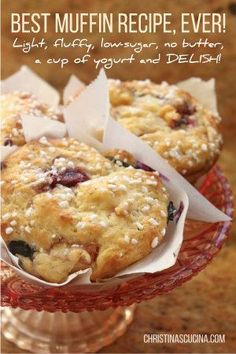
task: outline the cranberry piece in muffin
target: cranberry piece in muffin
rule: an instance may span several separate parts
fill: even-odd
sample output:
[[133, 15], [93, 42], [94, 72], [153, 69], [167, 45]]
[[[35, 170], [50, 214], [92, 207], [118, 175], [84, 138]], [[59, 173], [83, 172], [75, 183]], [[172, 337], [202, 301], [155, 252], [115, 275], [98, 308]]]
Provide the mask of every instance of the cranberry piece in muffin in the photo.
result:
[[58, 184], [60, 184], [67, 187], [72, 187], [76, 186], [76, 184], [89, 180], [89, 176], [79, 168], [78, 167], [76, 168], [67, 168], [64, 170], [58, 173], [52, 173], [51, 175], [52, 181], [50, 185], [51, 188], [53, 188]]

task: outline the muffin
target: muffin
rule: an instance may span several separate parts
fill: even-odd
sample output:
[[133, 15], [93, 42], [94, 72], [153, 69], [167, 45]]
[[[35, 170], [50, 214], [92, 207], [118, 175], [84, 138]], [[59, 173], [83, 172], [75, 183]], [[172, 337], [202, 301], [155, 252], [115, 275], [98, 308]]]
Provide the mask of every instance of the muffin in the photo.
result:
[[118, 80], [109, 80], [111, 111], [111, 115], [126, 128], [144, 141], [171, 164], [177, 171], [193, 183], [210, 169], [219, 156], [222, 145], [222, 139], [219, 129], [219, 123], [220, 119], [202, 105], [188, 93], [179, 89], [177, 86], [169, 85], [165, 82], [159, 85], [148, 80], [142, 81], [132, 81], [122, 82]]
[[[140, 169], [146, 166], [137, 165], [133, 166], [135, 159], [128, 152], [118, 151], [107, 152], [105, 157], [93, 148], [70, 138], [49, 140], [44, 137], [37, 141], [33, 141], [24, 145], [7, 158], [4, 164], [2, 172], [2, 195], [3, 199], [2, 216], [2, 235], [11, 253], [19, 257], [22, 268], [28, 272], [49, 282], [63, 282], [71, 273], [88, 268], [92, 269], [91, 280], [95, 281], [101, 279], [113, 276], [123, 269], [146, 256], [156, 247], [160, 244], [166, 233], [167, 222], [173, 217], [173, 204], [169, 199], [169, 195], [160, 178], [156, 172]], [[120, 163], [126, 159], [126, 165]]]
[[45, 104], [41, 103], [36, 97], [29, 93], [25, 92], [14, 92], [12, 93], [4, 94], [0, 96], [1, 104], [0, 110], [1, 124], [1, 137], [0, 144], [5, 146], [9, 146], [14, 145], [21, 146], [25, 144], [25, 140], [22, 127], [21, 119], [21, 115], [23, 114], [35, 116], [43, 116], [51, 119], [58, 120], [62, 120], [62, 116], [58, 111], [54, 110]]

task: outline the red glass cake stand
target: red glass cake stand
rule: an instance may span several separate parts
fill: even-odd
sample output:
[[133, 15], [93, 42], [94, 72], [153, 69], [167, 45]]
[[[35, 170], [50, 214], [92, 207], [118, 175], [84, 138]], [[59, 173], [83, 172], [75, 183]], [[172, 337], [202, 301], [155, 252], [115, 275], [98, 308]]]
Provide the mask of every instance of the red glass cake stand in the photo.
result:
[[[4, 264], [2, 264], [1, 277], [2, 301], [2, 332], [7, 339], [13, 342], [21, 348], [35, 352], [64, 353], [94, 352], [109, 344], [124, 333], [128, 325], [132, 320], [135, 306], [134, 304], [168, 292], [184, 283], [204, 268], [218, 252], [226, 240], [230, 227], [230, 222], [223, 222], [212, 224], [187, 220], [184, 235], [184, 241], [175, 265], [167, 270], [151, 274], [141, 275], [118, 284], [98, 289], [86, 286], [72, 285], [60, 288], [43, 288], [26, 282], [20, 278]], [[199, 189], [211, 202], [231, 217], [233, 209], [233, 199], [230, 187], [219, 167], [214, 167], [208, 174]]]

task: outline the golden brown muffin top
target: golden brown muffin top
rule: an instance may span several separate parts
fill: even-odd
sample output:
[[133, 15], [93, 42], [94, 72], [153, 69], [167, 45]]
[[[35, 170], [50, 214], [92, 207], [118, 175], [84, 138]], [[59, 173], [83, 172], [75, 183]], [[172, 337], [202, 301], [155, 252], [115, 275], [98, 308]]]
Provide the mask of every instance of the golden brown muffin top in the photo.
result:
[[[2, 235], [12, 253], [17, 254], [20, 258], [22, 266], [25, 270], [50, 282], [62, 282], [72, 272], [91, 267], [93, 280], [112, 276], [129, 265], [141, 259], [152, 251], [161, 241], [166, 233], [167, 221], [167, 211], [169, 200], [168, 193], [157, 173], [136, 169], [132, 166], [126, 167], [117, 160], [111, 161], [92, 148], [73, 139], [66, 138], [58, 140], [49, 140], [42, 137], [38, 142], [34, 141], [26, 144], [7, 158], [2, 171], [2, 196], [4, 200], [2, 210]], [[129, 158], [130, 154], [119, 151], [113, 157]], [[108, 153], [110, 159], [114, 155]]]

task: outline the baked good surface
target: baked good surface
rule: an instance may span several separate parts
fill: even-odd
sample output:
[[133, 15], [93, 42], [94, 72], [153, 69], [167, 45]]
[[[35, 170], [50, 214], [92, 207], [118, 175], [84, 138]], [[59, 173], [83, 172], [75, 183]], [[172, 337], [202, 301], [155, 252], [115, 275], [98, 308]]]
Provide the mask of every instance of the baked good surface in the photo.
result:
[[[129, 265], [141, 259], [152, 251], [161, 241], [165, 235], [168, 219], [168, 212], [169, 198], [168, 193], [157, 173], [132, 167], [132, 155], [122, 151], [107, 153], [107, 158], [92, 148], [73, 139], [67, 138], [55, 140], [49, 140], [44, 137], [38, 141], [34, 141], [26, 144], [9, 156], [4, 163], [2, 171], [2, 236], [6, 242], [11, 252], [19, 257], [23, 269], [45, 280], [52, 282], [63, 282], [71, 272], [92, 267], [92, 281], [112, 276]], [[126, 166], [120, 162], [126, 159]]]
[[1, 137], [0, 144], [6, 146], [13, 145], [22, 146], [25, 142], [21, 121], [21, 115], [23, 114], [35, 116], [44, 116], [48, 118], [58, 120], [62, 120], [62, 117], [60, 113], [46, 105], [42, 103], [33, 95], [27, 92], [12, 92], [14, 93], [4, 94], [0, 96], [0, 101], [1, 133]]
[[165, 83], [158, 85], [149, 80], [141, 81], [130, 81], [122, 82], [118, 80], [109, 80], [111, 109], [111, 115], [126, 128], [134, 134], [138, 136], [148, 144], [159, 154], [164, 158], [180, 173], [192, 182], [209, 170], [215, 162], [219, 156], [222, 144], [222, 139], [219, 129], [219, 117], [215, 116], [188, 93], [181, 90], [176, 86]]

